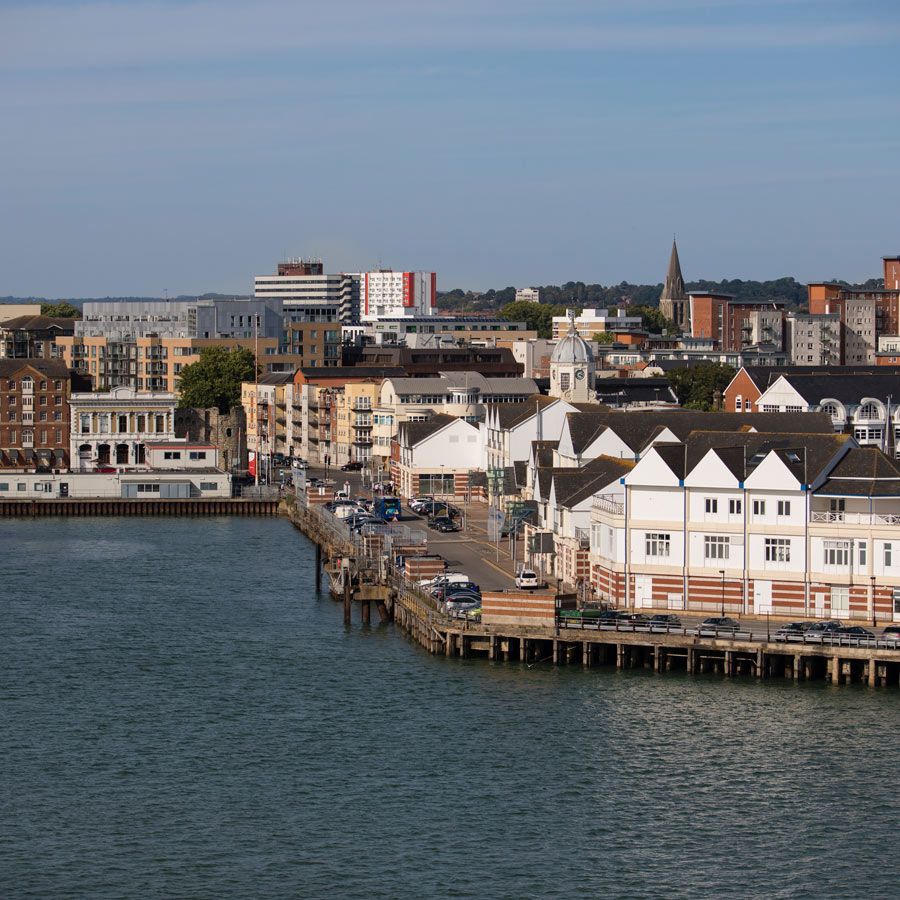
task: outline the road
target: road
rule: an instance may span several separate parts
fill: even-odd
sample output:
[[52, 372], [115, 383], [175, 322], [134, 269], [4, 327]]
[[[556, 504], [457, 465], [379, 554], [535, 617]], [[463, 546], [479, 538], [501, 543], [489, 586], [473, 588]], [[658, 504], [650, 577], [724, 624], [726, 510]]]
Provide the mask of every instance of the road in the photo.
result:
[[[487, 539], [487, 508], [483, 503], [462, 504], [454, 503], [462, 512], [463, 527], [460, 532], [445, 534], [428, 529], [427, 519], [416, 515], [404, 504], [401, 524], [427, 533], [429, 550], [444, 557], [447, 561], [449, 570], [465, 573], [484, 590], [495, 590], [513, 588], [515, 567], [509, 553], [508, 541], [503, 539], [498, 546]], [[350, 484], [350, 496], [372, 498], [371, 487], [365, 483], [359, 472], [345, 472], [330, 468], [327, 477], [335, 482], [335, 489], [342, 489], [345, 482]], [[323, 468], [310, 467], [307, 474], [322, 478], [326, 476]], [[523, 547], [521, 541], [517, 548], [517, 556], [521, 564]]]
[[[516, 565], [510, 557], [508, 541], [504, 539], [497, 545], [487, 539], [487, 507], [482, 503], [458, 504], [463, 514], [463, 531], [456, 533], [444, 534], [429, 529], [425, 518], [416, 515], [404, 505], [401, 523], [427, 533], [429, 549], [447, 559], [448, 570], [465, 573], [484, 590], [499, 590], [513, 588]], [[740, 621], [742, 634], [749, 632], [754, 640], [764, 640], [776, 632], [785, 619], [781, 617], [771, 619], [728, 615]], [[371, 488], [365, 485], [359, 473], [330, 469], [328, 474], [335, 482], [335, 488], [339, 489], [349, 481], [351, 497], [372, 497]], [[712, 609], [704, 613], [659, 609], [636, 610], [647, 613], [672, 613], [678, 615], [683, 627], [694, 628], [709, 616], [719, 616], [719, 612]], [[518, 566], [522, 564], [523, 545], [520, 540], [517, 549]], [[323, 477], [323, 469], [309, 468], [309, 474]], [[885, 623], [880, 623], [879, 627], [869, 629], [879, 635]]]

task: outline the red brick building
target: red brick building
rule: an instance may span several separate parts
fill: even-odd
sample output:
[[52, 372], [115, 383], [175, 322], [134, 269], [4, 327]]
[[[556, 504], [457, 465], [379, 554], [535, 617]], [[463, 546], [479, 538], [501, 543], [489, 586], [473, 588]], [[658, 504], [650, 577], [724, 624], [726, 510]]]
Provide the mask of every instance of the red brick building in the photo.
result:
[[33, 359], [1, 359], [0, 364], [0, 469], [24, 471], [69, 469], [70, 419], [69, 398], [73, 390], [90, 390], [90, 379], [85, 380], [59, 360]]
[[740, 351], [749, 347], [762, 344], [775, 346], [779, 350], [784, 348], [784, 303], [771, 301], [739, 300], [732, 295], [716, 292], [696, 292], [689, 295], [691, 336], [695, 338], [708, 338], [716, 341], [721, 351]]

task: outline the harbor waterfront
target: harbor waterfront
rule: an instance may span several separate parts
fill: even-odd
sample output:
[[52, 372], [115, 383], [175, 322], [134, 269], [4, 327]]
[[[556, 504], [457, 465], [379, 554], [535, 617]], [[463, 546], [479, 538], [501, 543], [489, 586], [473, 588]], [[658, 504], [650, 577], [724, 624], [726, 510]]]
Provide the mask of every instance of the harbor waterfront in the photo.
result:
[[393, 626], [343, 627], [341, 605], [314, 591], [315, 550], [285, 519], [216, 517], [203, 519], [107, 518], [0, 521], [3, 635], [1, 745], [5, 784], [0, 842], [0, 892], [5, 897], [337, 897], [786, 896], [890, 897], [897, 893], [887, 841], [900, 822], [891, 787], [900, 721], [895, 692], [815, 682], [743, 679], [515, 664], [427, 655]]

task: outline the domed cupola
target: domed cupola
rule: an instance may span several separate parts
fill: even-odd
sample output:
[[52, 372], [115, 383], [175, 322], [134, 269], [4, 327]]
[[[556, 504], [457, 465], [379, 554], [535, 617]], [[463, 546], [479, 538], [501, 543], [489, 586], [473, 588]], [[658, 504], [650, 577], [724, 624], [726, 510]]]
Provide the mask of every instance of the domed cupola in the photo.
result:
[[576, 327], [574, 310], [567, 310], [569, 321], [569, 331], [557, 343], [550, 360], [550, 396], [576, 402], [590, 402], [595, 400], [596, 365], [592, 348], [579, 334]]

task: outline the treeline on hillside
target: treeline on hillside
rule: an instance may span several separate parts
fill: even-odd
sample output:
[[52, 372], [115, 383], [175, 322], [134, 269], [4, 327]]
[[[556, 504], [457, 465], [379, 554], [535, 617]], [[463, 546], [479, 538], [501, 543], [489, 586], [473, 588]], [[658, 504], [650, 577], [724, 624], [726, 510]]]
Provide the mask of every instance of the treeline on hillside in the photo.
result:
[[[663, 284], [639, 285], [625, 282], [612, 286], [571, 281], [559, 286], [552, 285], [540, 286], [542, 305], [573, 307], [598, 307], [614, 305], [621, 302], [631, 306], [653, 307], [658, 306]], [[702, 280], [686, 283], [687, 291], [716, 291], [731, 294], [742, 300], [782, 301], [790, 308], [797, 309], [805, 307], [807, 296], [807, 286], [791, 276], [767, 281], [743, 280], [737, 279], [716, 281]], [[438, 306], [443, 309], [464, 312], [494, 312], [515, 300], [515, 287], [507, 287], [500, 290], [489, 290], [484, 292], [464, 291], [460, 289], [438, 293]], [[843, 281], [832, 282], [843, 286], [876, 289], [883, 287], [883, 279], [873, 278], [860, 285], [852, 285]]]

